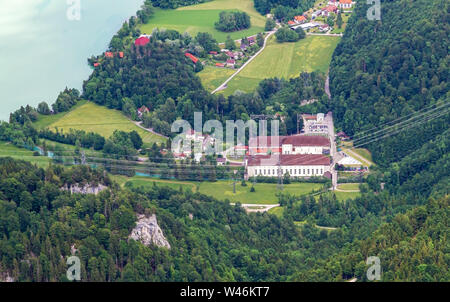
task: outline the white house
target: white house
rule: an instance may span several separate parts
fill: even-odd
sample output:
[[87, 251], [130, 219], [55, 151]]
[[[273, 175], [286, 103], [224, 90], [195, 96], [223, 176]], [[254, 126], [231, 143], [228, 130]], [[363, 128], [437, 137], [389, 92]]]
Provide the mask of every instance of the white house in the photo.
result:
[[342, 9], [348, 9], [352, 7], [354, 3], [352, 0], [339, 0], [339, 7]]
[[329, 157], [319, 154], [290, 154], [288, 155], [272, 155], [274, 156], [267, 155], [251, 156], [246, 160], [247, 174], [248, 177], [260, 176], [271, 177], [277, 177], [279, 174], [284, 175], [288, 174], [292, 177], [301, 177], [322, 176], [329, 175], [331, 170], [330, 164], [331, 164]]

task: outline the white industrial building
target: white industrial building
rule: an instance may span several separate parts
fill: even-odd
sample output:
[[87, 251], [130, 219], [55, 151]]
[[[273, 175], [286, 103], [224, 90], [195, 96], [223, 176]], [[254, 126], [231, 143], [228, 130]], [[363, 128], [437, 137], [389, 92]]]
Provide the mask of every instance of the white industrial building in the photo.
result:
[[247, 172], [248, 177], [260, 176], [271, 177], [278, 177], [280, 172], [282, 176], [288, 173], [290, 177], [301, 177], [324, 176], [331, 175], [330, 158], [324, 155], [318, 154], [283, 154], [281, 155], [263, 155], [251, 156], [246, 160]]

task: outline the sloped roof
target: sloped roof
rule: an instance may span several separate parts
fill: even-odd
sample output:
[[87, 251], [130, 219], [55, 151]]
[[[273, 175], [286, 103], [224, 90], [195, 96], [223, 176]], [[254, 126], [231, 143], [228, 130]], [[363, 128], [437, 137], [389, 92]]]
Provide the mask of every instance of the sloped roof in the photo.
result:
[[146, 37], [141, 37], [135, 40], [135, 45], [138, 46], [143, 46], [149, 43], [150, 41], [150, 39]]
[[249, 157], [247, 165], [250, 166], [260, 166], [261, 164], [269, 166], [274, 166], [278, 165], [279, 160], [281, 166], [287, 166], [310, 165], [321, 165], [330, 166], [330, 158], [324, 155], [318, 154], [296, 154], [294, 155], [261, 155], [253, 156]]
[[328, 147], [331, 145], [330, 141], [327, 137], [318, 135], [297, 135], [293, 136], [289, 136], [282, 140], [282, 144], [289, 144], [295, 146], [315, 146]]

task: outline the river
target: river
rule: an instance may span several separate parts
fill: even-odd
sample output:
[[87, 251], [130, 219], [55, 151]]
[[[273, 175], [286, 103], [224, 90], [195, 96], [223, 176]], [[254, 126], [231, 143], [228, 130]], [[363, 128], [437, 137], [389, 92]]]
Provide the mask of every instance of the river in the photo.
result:
[[53, 103], [58, 95], [65, 87], [81, 89], [83, 81], [88, 78], [92, 70], [87, 64], [88, 57], [102, 53], [107, 47], [112, 37], [120, 28], [123, 22], [136, 13], [144, 0], [0, 0], [0, 120], [8, 120], [9, 113], [26, 104], [34, 106], [43, 101]]

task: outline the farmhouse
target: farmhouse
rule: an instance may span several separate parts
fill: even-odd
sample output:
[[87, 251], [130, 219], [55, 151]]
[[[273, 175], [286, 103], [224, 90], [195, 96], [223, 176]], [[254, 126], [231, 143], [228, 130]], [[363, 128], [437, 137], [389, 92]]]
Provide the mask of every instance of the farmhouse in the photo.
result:
[[249, 43], [249, 45], [252, 45], [256, 43], [256, 40], [254, 36], [250, 36], [252, 37], [248, 37], [247, 39]]
[[189, 58], [190, 60], [191, 58], [191, 60], [195, 65], [199, 60], [199, 59], [193, 55], [189, 53], [185, 53], [185, 56]]
[[233, 59], [228, 59], [226, 62], [227, 66], [230, 67], [234, 67], [235, 63], [235, 60]]
[[149, 113], [151, 111], [144, 105], [138, 109], [137, 112], [139, 118], [141, 118], [145, 113]]
[[328, 172], [330, 172], [330, 158], [324, 155], [318, 154], [291, 154], [287, 155], [272, 156], [268, 155], [250, 156], [246, 161], [247, 173], [248, 177], [258, 176], [277, 177], [279, 174], [284, 175], [288, 174], [292, 177], [300, 177], [323, 176]]
[[294, 19], [295, 22], [301, 24], [299, 23], [303, 23], [307, 21], [306, 17], [302, 15], [297, 15], [299, 16], [295, 16]]
[[145, 36], [143, 36], [139, 37], [139, 38], [135, 40], [135, 46], [143, 46], [147, 45], [150, 41], [150, 39], [149, 38]]
[[339, 0], [339, 7], [341, 7], [343, 9], [347, 9], [352, 7], [354, 3], [352, 0]]

